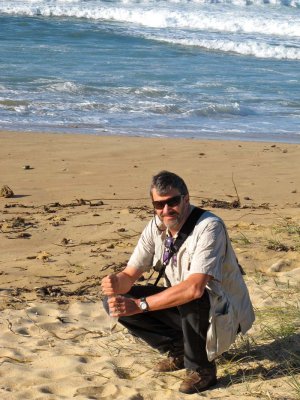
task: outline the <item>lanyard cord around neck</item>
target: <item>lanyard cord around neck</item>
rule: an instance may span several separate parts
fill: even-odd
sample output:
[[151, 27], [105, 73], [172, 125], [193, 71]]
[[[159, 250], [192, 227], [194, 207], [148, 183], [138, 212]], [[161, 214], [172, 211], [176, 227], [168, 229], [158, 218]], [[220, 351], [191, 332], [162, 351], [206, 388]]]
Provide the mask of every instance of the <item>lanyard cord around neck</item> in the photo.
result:
[[[193, 230], [197, 222], [202, 215], [206, 210], [200, 209], [202, 208], [195, 207], [190, 214], [184, 224], [180, 230], [176, 239], [173, 245], [168, 253], [168, 257], [165, 262], [163, 262], [159, 271], [159, 274], [154, 284], [156, 286], [161, 278], [164, 274], [167, 266], [170, 260], [178, 251], [184, 242]], [[153, 276], [154, 270], [151, 275], [148, 280]]]

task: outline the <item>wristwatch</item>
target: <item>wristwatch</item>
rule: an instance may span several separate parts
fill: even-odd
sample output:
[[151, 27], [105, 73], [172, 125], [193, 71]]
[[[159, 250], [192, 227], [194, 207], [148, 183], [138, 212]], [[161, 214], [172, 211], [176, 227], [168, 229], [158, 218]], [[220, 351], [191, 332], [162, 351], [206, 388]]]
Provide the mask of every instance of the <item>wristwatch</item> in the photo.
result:
[[141, 310], [141, 311], [145, 312], [149, 311], [149, 307], [145, 297], [141, 297], [143, 298], [140, 298], [139, 307]]

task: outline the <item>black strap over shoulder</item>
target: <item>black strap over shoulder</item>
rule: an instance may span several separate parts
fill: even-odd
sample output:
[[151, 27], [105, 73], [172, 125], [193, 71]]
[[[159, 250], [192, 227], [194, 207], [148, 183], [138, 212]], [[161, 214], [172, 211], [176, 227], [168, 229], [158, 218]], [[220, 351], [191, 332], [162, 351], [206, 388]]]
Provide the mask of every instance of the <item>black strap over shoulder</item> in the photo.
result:
[[193, 230], [197, 222], [202, 215], [206, 210], [196, 207], [195, 207], [190, 214], [179, 232], [173, 246], [175, 251], [173, 255], [177, 252], [181, 246]]
[[170, 260], [178, 251], [184, 242], [191, 233], [193, 230], [197, 222], [202, 215], [206, 210], [196, 207], [195, 207], [190, 214], [184, 224], [180, 230], [176, 239], [168, 254], [168, 258], [161, 266], [160, 271], [159, 269], [159, 274], [154, 284], [156, 286], [163, 275], [168, 264]]

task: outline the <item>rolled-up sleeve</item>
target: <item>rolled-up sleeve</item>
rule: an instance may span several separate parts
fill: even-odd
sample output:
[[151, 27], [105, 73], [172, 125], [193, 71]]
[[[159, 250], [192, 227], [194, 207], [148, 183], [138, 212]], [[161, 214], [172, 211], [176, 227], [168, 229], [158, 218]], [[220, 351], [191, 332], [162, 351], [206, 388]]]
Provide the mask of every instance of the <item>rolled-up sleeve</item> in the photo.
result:
[[213, 221], [208, 223], [201, 235], [198, 238], [196, 247], [192, 257], [189, 271], [189, 275], [195, 273], [203, 273], [211, 276], [218, 281], [222, 281], [222, 267], [226, 252], [226, 235], [223, 224], [218, 221]]
[[143, 231], [139, 240], [128, 262], [128, 265], [135, 268], [140, 270], [147, 271], [151, 268], [153, 262], [153, 258], [155, 250], [155, 245], [153, 231], [153, 219], [148, 224]]

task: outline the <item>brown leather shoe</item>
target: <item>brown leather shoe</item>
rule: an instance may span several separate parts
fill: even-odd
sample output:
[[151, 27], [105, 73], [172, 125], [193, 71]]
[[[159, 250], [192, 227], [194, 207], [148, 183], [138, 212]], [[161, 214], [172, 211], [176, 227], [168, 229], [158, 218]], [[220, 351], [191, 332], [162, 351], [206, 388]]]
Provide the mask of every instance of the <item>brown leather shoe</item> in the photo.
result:
[[169, 356], [165, 359], [160, 361], [153, 369], [156, 372], [170, 372], [179, 370], [184, 368], [184, 358], [183, 354], [178, 356]]
[[217, 383], [216, 372], [216, 368], [202, 368], [199, 372], [190, 370], [187, 370], [186, 376], [185, 380], [181, 384], [179, 390], [180, 392], [188, 394], [198, 393], [206, 390]]

